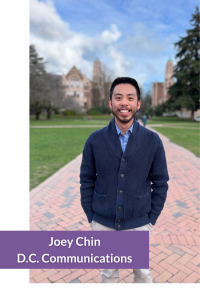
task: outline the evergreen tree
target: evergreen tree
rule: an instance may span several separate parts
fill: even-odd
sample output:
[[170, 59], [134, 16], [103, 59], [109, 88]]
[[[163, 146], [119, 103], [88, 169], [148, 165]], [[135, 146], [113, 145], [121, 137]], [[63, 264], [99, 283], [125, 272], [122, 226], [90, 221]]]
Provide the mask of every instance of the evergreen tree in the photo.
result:
[[43, 60], [44, 59], [39, 57], [34, 45], [30, 45], [30, 109], [33, 110], [36, 116], [36, 120], [37, 118], [38, 120], [43, 107], [44, 89], [45, 77], [44, 77], [46, 73], [44, 64]]
[[190, 23], [193, 28], [186, 31], [187, 33], [186, 37], [181, 37], [179, 41], [174, 44], [177, 51], [176, 57], [178, 60], [174, 73], [173, 77], [175, 77], [175, 84], [170, 87], [169, 90], [170, 99], [166, 103], [172, 110], [184, 108], [191, 110], [191, 120], [193, 120], [194, 113], [199, 107], [199, 77], [200, 73], [199, 68], [199, 60], [200, 38], [199, 34], [200, 24], [200, 13], [197, 5], [195, 12], [192, 16]]

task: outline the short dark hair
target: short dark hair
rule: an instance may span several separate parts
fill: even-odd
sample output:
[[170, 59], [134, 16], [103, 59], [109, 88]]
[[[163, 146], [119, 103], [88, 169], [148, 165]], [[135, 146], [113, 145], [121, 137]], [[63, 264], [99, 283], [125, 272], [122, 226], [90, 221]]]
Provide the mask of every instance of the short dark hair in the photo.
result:
[[123, 83], [127, 83], [133, 85], [135, 87], [137, 94], [138, 102], [140, 99], [140, 89], [136, 80], [132, 78], [128, 77], [119, 77], [115, 79], [112, 84], [110, 90], [110, 100], [112, 97], [113, 91], [116, 85]]

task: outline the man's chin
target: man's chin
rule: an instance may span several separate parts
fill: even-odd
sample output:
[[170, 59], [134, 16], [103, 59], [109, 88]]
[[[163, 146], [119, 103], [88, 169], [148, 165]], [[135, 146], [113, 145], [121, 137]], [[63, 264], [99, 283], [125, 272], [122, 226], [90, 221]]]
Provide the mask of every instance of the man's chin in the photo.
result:
[[134, 117], [134, 116], [129, 119], [125, 120], [126, 119], [122, 119], [116, 116], [116, 117], [120, 122], [125, 124], [130, 122]]

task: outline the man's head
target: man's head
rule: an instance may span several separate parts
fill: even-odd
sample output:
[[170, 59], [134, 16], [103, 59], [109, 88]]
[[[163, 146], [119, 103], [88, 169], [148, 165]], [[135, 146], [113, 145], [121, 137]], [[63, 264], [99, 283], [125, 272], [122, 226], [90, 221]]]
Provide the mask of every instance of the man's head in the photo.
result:
[[112, 84], [110, 90], [110, 99], [112, 102], [112, 96], [115, 86], [119, 84], [130, 84], [134, 86], [136, 90], [137, 94], [137, 100], [140, 100], [140, 89], [136, 80], [132, 78], [128, 77], [119, 77], [115, 79]]
[[113, 114], [119, 122], [124, 123], [129, 123], [134, 117], [141, 104], [140, 97], [140, 90], [138, 84], [136, 80], [128, 77], [120, 77], [116, 79], [115, 79], [112, 84], [111, 86], [110, 93], [109, 105]]

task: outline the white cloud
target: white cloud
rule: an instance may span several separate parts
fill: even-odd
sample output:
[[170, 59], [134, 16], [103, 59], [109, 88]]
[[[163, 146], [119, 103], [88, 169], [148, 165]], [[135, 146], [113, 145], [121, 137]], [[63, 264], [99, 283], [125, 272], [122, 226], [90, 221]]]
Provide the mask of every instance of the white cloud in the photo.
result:
[[121, 33], [115, 24], [111, 24], [110, 29], [106, 29], [99, 35], [92, 37], [82, 33], [77, 33], [72, 31], [68, 23], [63, 21], [57, 13], [52, 2], [40, 2], [37, 0], [30, 0], [30, 43], [35, 45], [39, 55], [43, 57], [45, 61], [48, 61], [47, 70], [58, 74], [67, 73], [72, 66], [74, 65], [90, 78], [92, 77], [92, 68], [93, 64], [92, 60], [85, 59], [84, 57], [96, 57], [99, 53], [101, 57], [111, 58], [110, 64], [117, 74], [124, 71], [124, 57], [122, 53], [116, 49], [115, 43], [119, 40]]
[[101, 60], [102, 64], [106, 66], [111, 72], [113, 78], [120, 76], [130, 76], [135, 78], [142, 87], [146, 82], [160, 81], [164, 80], [165, 65], [170, 55], [173, 60], [174, 48], [173, 44], [177, 38], [174, 33], [166, 37], [158, 36], [153, 33], [153, 29], [147, 27], [145, 24], [136, 22], [131, 24], [133, 27], [132, 35], [128, 35], [120, 29], [116, 24], [112, 24], [107, 28], [98, 34], [94, 36], [87, 35], [86, 33], [76, 32], [72, 30], [67, 22], [61, 19], [54, 6], [53, 1], [40, 2], [37, 0], [30, 0], [30, 43], [35, 45], [40, 56], [42, 56], [47, 63], [46, 67], [48, 71], [58, 74], [66, 74], [74, 64], [84, 74], [92, 80], [92, 76], [93, 60], [97, 57]]
[[57, 14], [52, 2], [48, 1], [47, 3], [36, 1], [38, 0], [31, 0], [30, 3], [30, 27], [32, 34], [42, 37], [46, 40], [57, 40], [62, 41], [63, 39], [67, 40], [66, 39], [70, 38], [71, 33], [69, 29], [69, 25], [61, 20], [61, 19], [58, 14]]
[[130, 52], [134, 55], [141, 56], [149, 54], [148, 55], [148, 56], [161, 54], [166, 45], [156, 38], [149, 28], [146, 27], [145, 24], [141, 23], [134, 23], [133, 28], [133, 35], [129, 36], [127, 36], [124, 42], [125, 48], [125, 49], [129, 54]]

